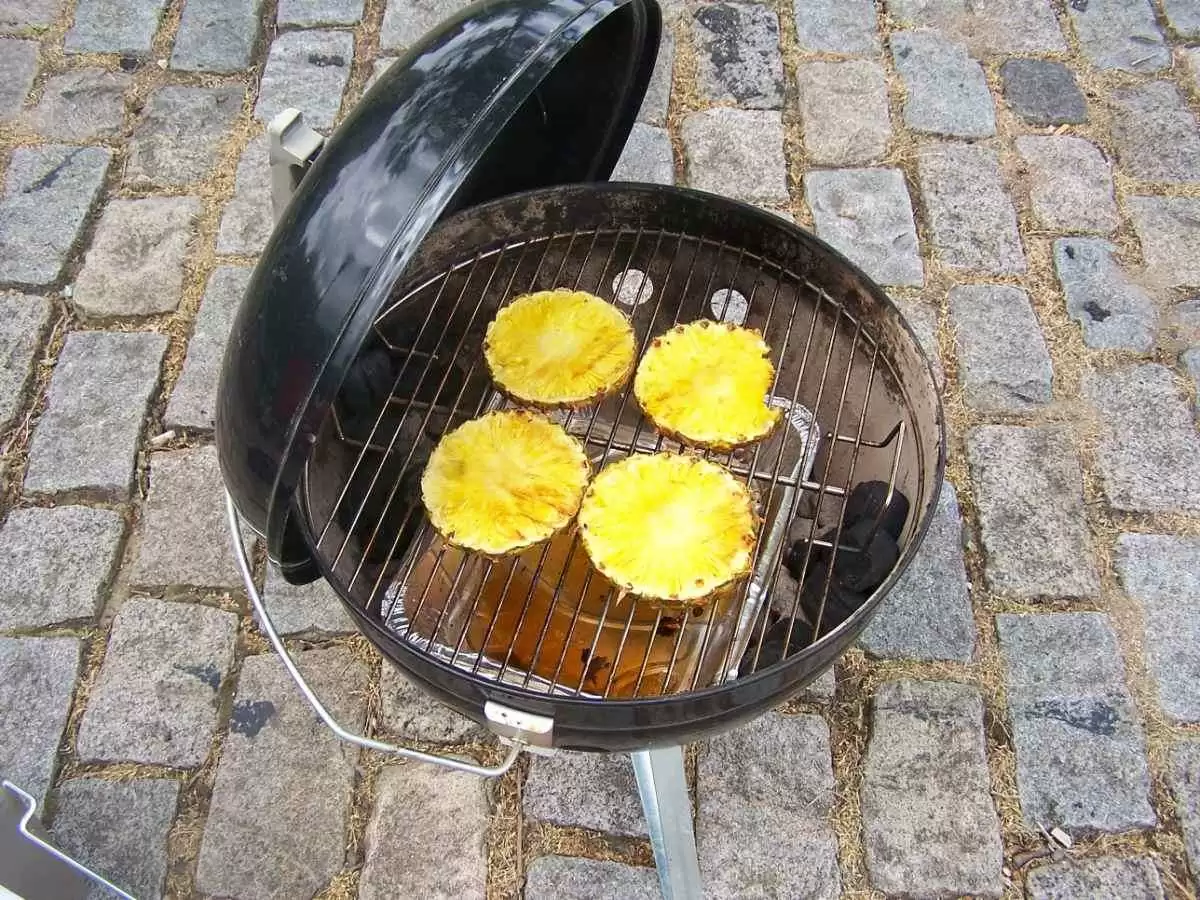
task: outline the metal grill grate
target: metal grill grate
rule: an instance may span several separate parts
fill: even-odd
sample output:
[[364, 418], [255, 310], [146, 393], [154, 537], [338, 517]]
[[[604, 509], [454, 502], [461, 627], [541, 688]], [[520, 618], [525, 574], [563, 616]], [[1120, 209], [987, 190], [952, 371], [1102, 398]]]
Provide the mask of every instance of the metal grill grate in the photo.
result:
[[[328, 457], [340, 459], [342, 476], [331, 490], [325, 475], [304, 479], [308, 510], [333, 583], [411, 645], [477, 677], [544, 693], [589, 697], [644, 697], [692, 690], [751, 672], [762, 665], [770, 609], [794, 621], [801, 615], [799, 584], [781, 572], [780, 551], [798, 514], [806, 516], [808, 546], [799, 581], [809, 567], [813, 547], [839, 547], [841, 524], [830, 541], [818, 538], [818, 519], [840, 522], [848, 494], [867, 475], [887, 482], [889, 494], [906, 459], [909, 421], [904, 405], [890, 393], [895, 374], [868, 327], [815, 285], [741, 248], [674, 231], [611, 228], [550, 235], [489, 248], [435, 274], [421, 277], [376, 319], [379, 346], [392, 362], [386, 398], [367, 411], [339, 402], [331, 418]], [[493, 561], [451, 549], [438, 540], [411, 491], [433, 439], [464, 420], [509, 404], [489, 385], [480, 347], [483, 331], [499, 306], [523, 292], [561, 286], [587, 290], [625, 306], [634, 324], [641, 355], [654, 335], [704, 315], [762, 329], [777, 371], [771, 401], [783, 407], [788, 424], [767, 441], [734, 453], [708, 454], [750, 485], [763, 521], [750, 579], [704, 607], [682, 615], [650, 609], [600, 583], [573, 532], [519, 557]], [[679, 448], [650, 428], [638, 413], [630, 381], [623, 392], [590, 409], [556, 415], [599, 465], [626, 454]], [[827, 573], [812, 632], [821, 636], [831, 573]]]

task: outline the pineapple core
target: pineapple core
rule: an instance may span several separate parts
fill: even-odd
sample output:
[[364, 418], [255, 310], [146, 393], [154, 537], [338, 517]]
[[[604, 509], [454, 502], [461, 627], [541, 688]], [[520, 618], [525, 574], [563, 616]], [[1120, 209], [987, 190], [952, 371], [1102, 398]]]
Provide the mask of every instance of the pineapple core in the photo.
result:
[[667, 605], [696, 604], [749, 571], [756, 538], [757, 522], [750, 491], [727, 470], [719, 465], [686, 454], [660, 453], [633, 456], [605, 467], [588, 488], [578, 515], [583, 544], [594, 566], [612, 582], [638, 596]]
[[636, 352], [634, 333], [627, 317], [611, 304], [587, 292], [559, 289], [520, 296], [500, 311], [488, 327], [483, 352], [493, 380], [511, 397], [534, 406], [548, 408], [585, 406], [621, 388], [632, 371]]
[[781, 411], [766, 404], [774, 378], [774, 368], [769, 358], [770, 349], [758, 331], [704, 319], [674, 328], [655, 340], [643, 357], [634, 380], [634, 393], [647, 418], [661, 431], [688, 444], [718, 450], [729, 450], [763, 439], [771, 433], [780, 419]]
[[422, 499], [433, 525], [446, 541], [458, 547], [491, 555], [509, 554], [546, 539], [567, 526], [575, 516], [592, 470], [582, 446], [559, 426], [541, 416], [523, 411], [494, 412], [467, 422], [445, 435], [434, 450], [421, 479]]

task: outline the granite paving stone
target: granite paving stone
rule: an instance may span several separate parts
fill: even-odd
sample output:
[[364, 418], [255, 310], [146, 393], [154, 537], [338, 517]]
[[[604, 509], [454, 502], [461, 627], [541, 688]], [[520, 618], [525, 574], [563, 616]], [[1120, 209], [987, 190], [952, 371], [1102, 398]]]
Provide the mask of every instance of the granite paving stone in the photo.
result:
[[1191, 406], [1177, 387], [1170, 369], [1156, 363], [1122, 367], [1110, 372], [1085, 374], [1082, 395], [1094, 405], [1104, 425], [1096, 452], [1097, 466], [1108, 502], [1117, 510], [1135, 512], [1200, 512], [1200, 437], [1196, 432]]
[[608, 900], [617, 896], [623, 900], [658, 900], [661, 896], [657, 874], [654, 869], [630, 866], [622, 863], [561, 856], [541, 856], [530, 862], [526, 877], [525, 900]]
[[61, 10], [64, 0], [0, 0], [0, 33], [13, 32], [24, 29], [50, 25]]
[[0, 628], [29, 628], [94, 617], [104, 601], [107, 589], [118, 562], [118, 551], [126, 528], [121, 516], [114, 511], [73, 506], [15, 509], [8, 516], [0, 532]]
[[1182, 828], [1189, 866], [1194, 876], [1200, 871], [1200, 741], [1188, 740], [1179, 742], [1172, 748], [1167, 778], [1175, 803], [1175, 811]]
[[363, 14], [364, 0], [280, 0], [276, 17], [277, 24], [284, 26], [293, 26], [306, 28], [323, 25], [352, 25], [361, 20]]
[[237, 310], [249, 282], [252, 270], [247, 267], [217, 267], [210, 277], [196, 319], [193, 333], [187, 345], [187, 352], [182, 371], [173, 391], [164, 416], [164, 425], [168, 428], [210, 429], [214, 427], [217, 389], [225, 347]]
[[1200, 416], [1200, 347], [1193, 347], [1182, 353], [1180, 359], [1184, 366], [1197, 397], [1196, 404], [1197, 415]]
[[[273, 652], [245, 659], [217, 772], [196, 871], [196, 888], [205, 894], [259, 900], [287, 900], [315, 895], [343, 865], [345, 831], [358, 754], [355, 748], [340, 741], [314, 714]], [[364, 726], [368, 671], [346, 648], [330, 648], [293, 654], [303, 675], [340, 723], [356, 731]], [[437, 802], [420, 807], [442, 817], [450, 801], [439, 796]], [[392, 840], [392, 848], [410, 849], [412, 842]], [[479, 780], [470, 780], [481, 791]]]
[[65, 37], [65, 49], [69, 54], [82, 52], [145, 54], [149, 52], [166, 0], [78, 0], [75, 6], [73, 22]]
[[1179, 48], [1183, 59], [1186, 78], [1190, 83], [1194, 90], [1200, 90], [1200, 48]]
[[633, 126], [622, 153], [610, 177], [611, 181], [638, 182], [673, 185], [675, 180], [673, 151], [667, 130], [636, 121]]
[[1047, 347], [1027, 294], [1023, 289], [1005, 285], [962, 285], [952, 289], [948, 296], [959, 364], [959, 374], [967, 404], [978, 411], [995, 413], [1024, 412], [1043, 406], [1051, 400], [1053, 371]]
[[1067, 312], [1081, 325], [1085, 344], [1096, 349], [1124, 349], [1144, 353], [1153, 347], [1158, 327], [1158, 310], [1153, 300], [1145, 290], [1126, 274], [1116, 259], [1117, 248], [1108, 241], [1092, 238], [1063, 238], [1054, 242], [1055, 269], [1065, 296]]
[[1076, 82], [1074, 74], [1062, 63], [1047, 60], [1018, 58], [1007, 60], [1000, 68], [1004, 97], [1011, 109], [1028, 123], [1041, 126], [1084, 123], [1087, 119], [1087, 108], [1085, 99]]
[[938, 311], [934, 304], [897, 296], [892, 298], [915, 334], [919, 344], [930, 362], [935, 383], [940, 391], [945, 385], [945, 373], [941, 362], [937, 335], [938, 325]]
[[883, 68], [877, 62], [865, 60], [848, 60], [840, 62], [819, 61], [800, 65], [797, 70], [796, 82], [806, 155], [813, 165], [851, 165], [873, 162], [885, 154], [891, 134], [886, 78]]
[[236, 171], [234, 195], [223, 211], [217, 238], [217, 252], [223, 254], [256, 254], [264, 248], [270, 236], [274, 223], [274, 218], [270, 192], [270, 174], [267, 137], [264, 133], [250, 141], [241, 155]]
[[796, 700], [818, 703], [829, 703], [834, 699], [836, 688], [836, 674], [834, 669], [830, 668], [823, 672], [796, 695]]
[[875, 4], [870, 0], [794, 0], [793, 7], [800, 49], [809, 52], [825, 52], [865, 56], [877, 54], [880, 49]]
[[883, 683], [876, 693], [871, 738], [866, 751], [862, 791], [863, 833], [870, 884], [889, 895], [999, 897], [1003, 890], [1003, 851], [998, 819], [992, 799], [984, 743], [982, 698], [976, 688], [958, 683], [902, 680]]
[[436, 896], [469, 900], [485, 900], [487, 893], [487, 845], [490, 809], [487, 781], [437, 766], [412, 763], [386, 767], [379, 776], [375, 808], [366, 831], [365, 858], [358, 895], [361, 900], [389, 900], [393, 898], [426, 896], [436, 884]]
[[1156, 815], [1149, 801], [1150, 784], [1144, 735], [1126, 685], [1123, 657], [1107, 615], [1100, 613], [998, 614], [996, 624], [1005, 673], [1009, 715], [1016, 754], [1017, 784], [1023, 818], [1029, 827], [1061, 827], [1071, 834], [1111, 833], [1155, 826]]
[[523, 790], [524, 813], [527, 817], [567, 827], [579, 827], [626, 836], [647, 836], [647, 830], [639, 799], [631, 761], [627, 754], [560, 752], [550, 757], [531, 757], [529, 771]]
[[907, 95], [903, 112], [905, 123], [914, 130], [943, 135], [980, 138], [996, 133], [993, 103], [981, 66], [969, 57], [965, 48], [935, 32], [895, 32], [890, 41], [892, 56], [898, 73], [903, 81]]
[[21, 109], [25, 99], [32, 87], [38, 64], [38, 42], [30, 40], [0, 39], [0, 121], [15, 118]]
[[382, 57], [375, 60], [373, 64], [372, 73], [366, 85], [365, 90], [369, 90], [379, 78], [397, 59], [397, 57]]
[[174, 311], [182, 297], [183, 263], [200, 209], [198, 197], [150, 197], [132, 200], [113, 199], [108, 202], [97, 225], [91, 248], [87, 253], [73, 292], [72, 302], [79, 311], [88, 316], [144, 316]]
[[130, 488], [139, 439], [150, 400], [158, 385], [160, 366], [167, 344], [166, 335], [144, 332], [91, 332], [74, 332], [67, 337], [50, 382], [46, 407], [36, 426], [29, 453], [25, 490], [32, 493], [91, 492], [112, 499], [125, 499]]
[[434, 699], [427, 693], [415, 686], [386, 660], [383, 665], [381, 691], [382, 698], [381, 721], [386, 729], [404, 739], [435, 743], [454, 744], [487, 739], [488, 733], [486, 729]]
[[219, 73], [237, 72], [249, 66], [252, 52], [260, 24], [262, 0], [188, 0], [183, 9], [170, 60], [171, 67], [178, 70]]
[[41, 805], [50, 786], [57, 752], [66, 724], [80, 662], [80, 640], [68, 637], [24, 637], [20, 638], [0, 638], [0, 716], [7, 725], [0, 733], [0, 770], [4, 777], [31, 795]]
[[130, 76], [89, 67], [69, 71], [49, 78], [44, 85], [41, 99], [28, 113], [28, 123], [38, 132], [50, 139], [68, 141], [84, 141], [118, 136], [124, 128], [125, 108], [124, 93], [132, 81]]
[[[52, 831], [57, 846], [109, 880], [138, 897], [162, 897], [167, 871], [167, 838], [174, 817], [180, 791], [180, 782], [162, 779], [141, 779], [125, 783], [91, 778], [82, 778], [66, 782], [59, 790], [57, 810]], [[102, 897], [111, 896], [108, 892], [97, 888], [93, 894]]]
[[963, 555], [964, 541], [963, 522], [955, 488], [948, 482], [944, 482], [926, 536], [908, 568], [883, 601], [879, 611], [859, 640], [859, 645], [869, 654], [877, 657], [970, 662], [974, 655], [976, 640], [968, 581]]
[[244, 89], [238, 84], [211, 87], [168, 86], [161, 88], [150, 97], [139, 123], [132, 133], [124, 177], [127, 184], [166, 187], [180, 186], [206, 179], [215, 163], [220, 146], [241, 111]]
[[131, 584], [163, 586], [178, 585], [241, 588], [242, 580], [234, 562], [225, 514], [224, 492], [215, 449], [210, 446], [190, 449], [155, 453], [150, 456], [149, 489], [137, 531], [136, 552], [127, 575]]
[[301, 111], [307, 124], [316, 129], [329, 129], [336, 119], [353, 61], [353, 35], [343, 31], [308, 30], [281, 33], [271, 45], [261, 80], [255, 116], [266, 124], [283, 109], [293, 107]]
[[786, 163], [783, 151], [783, 127], [780, 112], [718, 108], [691, 113], [683, 122], [682, 133], [689, 187], [724, 195], [755, 204], [786, 204], [789, 200], [786, 178]]
[[48, 286], [58, 279], [87, 216], [98, 196], [111, 158], [110, 152], [102, 148], [50, 145], [16, 148], [10, 160], [0, 203], [0, 284], [41, 287]]
[[921, 286], [924, 276], [910, 198], [900, 169], [868, 169], [813, 170], [804, 177], [805, 197], [812, 211], [818, 236], [845, 254], [875, 280], [886, 285]]
[[48, 300], [38, 296], [0, 293], [0, 431], [6, 430], [20, 409], [23, 395], [30, 382], [34, 367], [35, 357], [43, 337], [50, 325], [53, 308]]
[[888, 9], [894, 19], [902, 26], [932, 28], [968, 45], [975, 55], [1066, 51], [1067, 46], [1057, 22], [1050, 0], [1011, 0], [1003, 4], [976, 3], [971, 0], [889, 0]]
[[1133, 176], [1144, 180], [1177, 183], [1195, 183], [1200, 181], [1200, 135], [1196, 120], [1176, 86], [1169, 81], [1154, 81], [1139, 85], [1115, 90], [1111, 94], [1113, 139], [1120, 165]]
[[1017, 228], [1016, 214], [1000, 173], [998, 156], [994, 150], [982, 147], [938, 142], [925, 145], [918, 150], [918, 175], [926, 206], [931, 241], [939, 258], [951, 268], [998, 275], [1019, 274], [1026, 270], [1026, 262]]
[[1130, 858], [1098, 857], [1086, 859], [1071, 860], [1039, 867], [1030, 871], [1026, 883], [1028, 897], [1032, 900], [1165, 900], [1161, 879], [1153, 861], [1148, 858]]
[[1135, 197], [1128, 198], [1126, 205], [1142, 248], [1149, 275], [1153, 280], [1166, 285], [1200, 285], [1200, 200], [1178, 197]]
[[1025, 598], [1094, 596], [1099, 589], [1082, 494], [1082, 476], [1078, 458], [1068, 432], [1058, 427], [983, 426], [971, 429], [967, 437], [967, 454], [978, 507], [983, 546], [986, 554], [985, 577], [993, 590]]
[[1195, 0], [1163, 0], [1162, 4], [1168, 24], [1180, 36], [1186, 38], [1195, 38], [1200, 37], [1200, 4]]
[[768, 6], [757, 3], [718, 2], [701, 6], [695, 11], [693, 31], [698, 63], [698, 87], [706, 100], [717, 103], [729, 102], [745, 108], [778, 109], [783, 103], [783, 74], [778, 17]]
[[1167, 307], [1164, 317], [1166, 328], [1172, 337], [1185, 344], [1200, 343], [1200, 293], [1171, 304]]
[[1068, 3], [1067, 9], [1084, 55], [1098, 68], [1145, 73], [1160, 70], [1170, 65], [1171, 55], [1155, 20], [1155, 15], [1149, 0], [1088, 0], [1088, 3]]
[[1111, 233], [1119, 224], [1110, 165], [1098, 148], [1086, 140], [1069, 136], [1026, 135], [1016, 138], [1016, 147], [1026, 166], [1029, 175], [1031, 204], [1035, 217], [1049, 230]]
[[712, 896], [837, 898], [841, 893], [841, 877], [837, 859], [837, 840], [828, 822], [834, 789], [828, 726], [820, 716], [770, 713], [734, 730], [711, 739], [701, 746], [697, 768], [697, 840], [702, 880]]
[[638, 115], [638, 121], [658, 127], [665, 127], [667, 119], [674, 69], [675, 51], [674, 35], [668, 30], [664, 30], [661, 40], [655, 66]]
[[1140, 605], [1144, 618], [1144, 641], [1147, 666], [1158, 688], [1160, 708], [1174, 722], [1191, 723], [1200, 721], [1200, 538], [1149, 534], [1123, 534], [1118, 538], [1115, 565], [1125, 592]]
[[352, 621], [331, 587], [322, 579], [303, 586], [293, 585], [287, 582], [274, 566], [269, 566], [263, 591], [263, 598], [276, 630], [283, 635], [303, 634], [318, 635], [331, 635], [355, 631]]
[[207, 756], [217, 724], [218, 688], [232, 664], [238, 625], [236, 614], [197, 604], [131, 597], [118, 610], [99, 676], [89, 695], [78, 738], [78, 753], [84, 761], [127, 761], [183, 767], [199, 766]]
[[405, 49], [416, 42], [428, 32], [467, 4], [468, 0], [407, 0], [407, 2], [392, 2], [387, 5], [379, 36], [381, 51], [395, 51]]

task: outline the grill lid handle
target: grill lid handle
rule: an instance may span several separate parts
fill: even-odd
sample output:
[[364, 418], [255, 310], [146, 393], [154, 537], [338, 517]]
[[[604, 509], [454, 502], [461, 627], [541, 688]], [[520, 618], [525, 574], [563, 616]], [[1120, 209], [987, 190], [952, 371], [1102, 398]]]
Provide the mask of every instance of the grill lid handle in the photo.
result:
[[330, 713], [304, 678], [276, 630], [254, 583], [250, 564], [243, 544], [240, 519], [231, 497], [226, 492], [226, 512], [237, 564], [260, 626], [292, 679], [314, 712], [341, 741], [418, 762], [430, 763], [473, 775], [489, 778], [501, 776], [511, 769], [522, 750], [531, 744], [545, 746], [549, 735], [550, 720], [537, 716], [532, 717], [536, 731], [530, 734], [518, 728], [511, 728], [502, 741], [510, 745], [504, 758], [497, 766], [482, 766], [457, 758], [427, 753], [376, 740], [345, 728]]

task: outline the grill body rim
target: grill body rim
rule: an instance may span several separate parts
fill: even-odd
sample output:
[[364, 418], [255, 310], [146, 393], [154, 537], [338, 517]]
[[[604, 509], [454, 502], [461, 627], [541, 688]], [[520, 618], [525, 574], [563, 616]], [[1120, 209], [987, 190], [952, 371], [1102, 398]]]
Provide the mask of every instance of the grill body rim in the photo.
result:
[[[885, 581], [853, 615], [821, 639], [778, 662], [732, 681], [683, 693], [633, 699], [587, 699], [535, 694], [495, 682], [485, 682], [411, 647], [341, 591], [323, 552], [314, 552], [322, 577], [330, 584], [360, 631], [402, 672], [438, 700], [481, 724], [486, 724], [483, 708], [487, 701], [554, 718], [554, 746], [587, 751], [632, 751], [687, 742], [731, 728], [789, 699], [826, 671], [868, 625], [880, 604], [910, 564], [929, 528], [945, 472], [946, 459], [943, 409], [929, 362], [910, 326], [884, 291], [846, 257], [807, 231], [772, 214], [734, 200], [686, 188], [608, 183], [556, 187], [519, 193], [466, 210], [447, 222], [438, 237], [453, 241], [457, 227], [491, 229], [513, 209], [560, 209], [591, 202], [655, 206], [677, 206], [681, 212], [707, 220], [712, 227], [745, 227], [744, 232], [771, 233], [794, 244], [796, 251], [837, 269], [862, 295], [859, 299], [877, 307], [922, 361], [936, 432], [922, 439], [933, 444], [931, 468], [924, 479], [930, 490], [922, 500], [911, 539]], [[307, 546], [318, 546], [310, 514], [299, 501], [296, 518]]]

